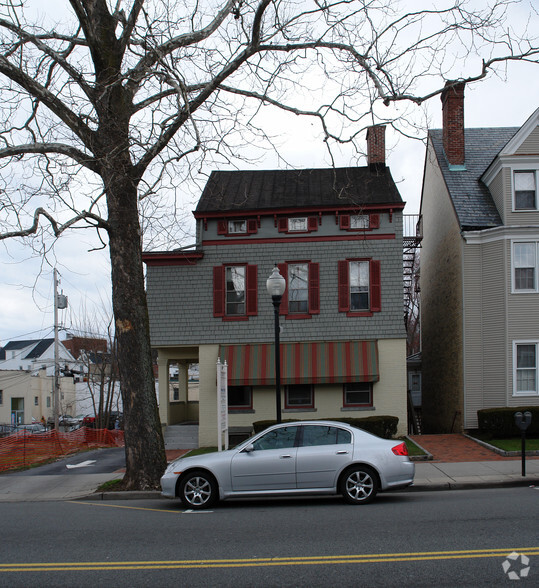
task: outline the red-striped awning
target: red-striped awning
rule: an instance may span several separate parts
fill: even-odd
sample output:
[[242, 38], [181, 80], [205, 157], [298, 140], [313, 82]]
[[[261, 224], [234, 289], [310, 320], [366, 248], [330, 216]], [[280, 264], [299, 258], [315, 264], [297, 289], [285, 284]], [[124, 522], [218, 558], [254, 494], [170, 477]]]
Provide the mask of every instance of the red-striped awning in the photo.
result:
[[[311, 383], [316, 384], [356, 382], [372, 382], [379, 381], [377, 341], [350, 341], [346, 342], [321, 342], [281, 343], [281, 384]], [[228, 382], [229, 386], [240, 385], [275, 385], [274, 344], [249, 344], [247, 345], [220, 345], [220, 361], [228, 363]]]

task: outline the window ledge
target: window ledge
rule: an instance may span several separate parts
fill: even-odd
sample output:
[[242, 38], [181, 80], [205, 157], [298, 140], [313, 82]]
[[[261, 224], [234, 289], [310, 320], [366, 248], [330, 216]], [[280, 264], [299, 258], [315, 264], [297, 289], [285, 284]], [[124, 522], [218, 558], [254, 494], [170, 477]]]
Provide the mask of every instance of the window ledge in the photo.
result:
[[223, 315], [222, 320], [227, 322], [230, 321], [248, 321], [250, 317], [246, 316], [233, 316], [229, 315], [231, 316], [224, 316]]
[[311, 408], [288, 408], [282, 409], [283, 414], [284, 413], [290, 413], [309, 412], [317, 412], [316, 408], [309, 407]]
[[347, 313], [347, 317], [371, 317], [373, 316], [373, 312], [371, 311], [348, 311]]
[[297, 313], [299, 314], [287, 314], [285, 318], [287, 319], [285, 320], [307, 319], [311, 319], [312, 318], [310, 314], [301, 314]]
[[254, 414], [256, 411], [253, 409], [246, 409], [234, 408], [234, 409], [229, 407], [228, 410], [228, 414]]
[[377, 409], [373, 406], [358, 406], [356, 407], [341, 407], [341, 412], [356, 411], [374, 411]]

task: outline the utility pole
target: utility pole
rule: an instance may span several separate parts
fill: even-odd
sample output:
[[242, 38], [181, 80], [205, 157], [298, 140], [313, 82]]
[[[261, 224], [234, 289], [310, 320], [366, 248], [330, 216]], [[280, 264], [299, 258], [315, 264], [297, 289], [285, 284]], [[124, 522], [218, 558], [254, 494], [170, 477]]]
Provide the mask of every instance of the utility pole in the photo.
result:
[[59, 335], [58, 310], [67, 308], [67, 297], [62, 294], [58, 294], [58, 283], [59, 285], [57, 269], [54, 267], [54, 352], [54, 375], [53, 398], [53, 404], [54, 426], [58, 431], [60, 410], [60, 392], [59, 369]]
[[56, 431], [58, 431], [59, 423], [59, 363], [58, 326], [58, 286], [57, 271], [54, 267], [54, 376], [53, 399], [53, 406], [54, 426]]

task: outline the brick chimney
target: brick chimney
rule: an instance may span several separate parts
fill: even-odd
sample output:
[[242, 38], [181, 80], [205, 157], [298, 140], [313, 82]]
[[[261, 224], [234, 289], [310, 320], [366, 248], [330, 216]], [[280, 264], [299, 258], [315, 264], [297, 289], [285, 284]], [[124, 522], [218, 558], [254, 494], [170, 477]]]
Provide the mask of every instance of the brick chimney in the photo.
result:
[[463, 168], [465, 164], [465, 142], [464, 119], [464, 92], [465, 82], [460, 82], [450, 86], [454, 82], [448, 81], [441, 95], [443, 120], [443, 146], [446, 158], [450, 167], [457, 168]]
[[385, 125], [375, 125], [368, 128], [366, 137], [367, 141], [367, 162], [372, 171], [378, 168], [385, 168], [385, 132], [386, 128]]

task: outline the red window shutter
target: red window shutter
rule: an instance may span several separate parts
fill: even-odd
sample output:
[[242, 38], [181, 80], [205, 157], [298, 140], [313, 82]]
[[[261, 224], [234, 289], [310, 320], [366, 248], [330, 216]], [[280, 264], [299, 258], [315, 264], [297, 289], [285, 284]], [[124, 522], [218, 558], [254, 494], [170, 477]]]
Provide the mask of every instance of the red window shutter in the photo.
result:
[[309, 302], [309, 314], [320, 314], [320, 308], [319, 265], [318, 263], [309, 263], [309, 292], [308, 296]]
[[339, 217], [339, 221], [340, 229], [344, 230], [348, 230], [350, 227], [350, 215], [340, 215]]
[[318, 221], [317, 217], [308, 217], [307, 221], [308, 223], [308, 231], [310, 232], [319, 230], [318, 229]]
[[222, 266], [217, 266], [213, 268], [213, 312], [215, 317], [221, 317], [225, 315], [225, 268]]
[[247, 265], [246, 270], [246, 315], [257, 315], [257, 265]]
[[227, 234], [227, 221], [223, 220], [219, 220], [218, 223], [217, 229], [217, 233], [220, 235], [224, 235]]
[[378, 229], [380, 226], [380, 214], [370, 214], [369, 217], [369, 228], [372, 229]]
[[372, 312], [381, 312], [381, 265], [379, 260], [370, 260], [370, 308]]
[[286, 285], [286, 289], [281, 301], [279, 312], [280, 315], [288, 315], [288, 267], [286, 263], [281, 263], [277, 265], [281, 276], [285, 279]]
[[278, 231], [281, 232], [287, 232], [288, 230], [288, 219], [286, 218], [279, 218], [278, 221]]
[[338, 308], [339, 312], [347, 312], [350, 307], [349, 284], [349, 265], [347, 261], [342, 261], [338, 261]]
[[247, 222], [247, 230], [248, 234], [252, 234], [257, 233], [257, 223], [256, 219], [249, 219]]

